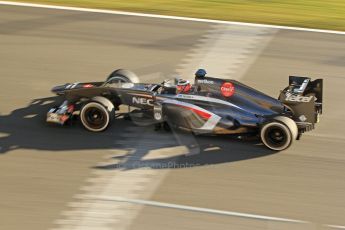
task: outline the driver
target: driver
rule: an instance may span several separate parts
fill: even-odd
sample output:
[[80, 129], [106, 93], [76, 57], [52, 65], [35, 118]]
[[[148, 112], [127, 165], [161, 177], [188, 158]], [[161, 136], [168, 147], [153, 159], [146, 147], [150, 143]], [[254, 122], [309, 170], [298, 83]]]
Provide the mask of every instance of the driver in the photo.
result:
[[191, 86], [190, 82], [188, 80], [180, 79], [177, 82], [176, 89], [177, 87], [177, 93], [183, 93], [187, 94], [190, 93], [192, 87]]

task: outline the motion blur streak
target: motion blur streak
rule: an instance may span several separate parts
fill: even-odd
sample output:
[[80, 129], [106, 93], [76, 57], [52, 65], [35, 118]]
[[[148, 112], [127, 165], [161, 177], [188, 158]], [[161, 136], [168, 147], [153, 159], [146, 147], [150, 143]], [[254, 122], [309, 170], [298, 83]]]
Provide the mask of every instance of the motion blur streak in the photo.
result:
[[154, 14], [138, 13], [121, 11], [111, 10], [94, 9], [90, 8], [71, 7], [51, 5], [30, 3], [17, 2], [7, 1], [0, 1], [0, 4], [16, 6], [21, 6], [41, 8], [51, 9], [55, 9], [86, 12], [95, 13], [111, 14], [131, 16], [142, 17], [146, 17], [164, 19], [176, 20], [191, 21], [209, 23], [233, 25], [243, 26], [256, 27], [266, 28], [288, 30], [303, 31], [321, 33], [339, 34], [344, 35], [345, 33], [344, 31], [331, 30], [315, 29], [299, 27], [283, 26], [265, 24], [249, 23], [233, 21], [228, 21], [207, 19], [187, 17], [173, 16]]
[[177, 71], [180, 76], [193, 80], [196, 69], [200, 68], [204, 68], [213, 76], [228, 76], [229, 78], [239, 80], [244, 75], [246, 71], [251, 65], [273, 36], [276, 30], [265, 28], [255, 28], [243, 26], [225, 25], [214, 25], [213, 29], [204, 34], [196, 44], [193, 49], [188, 52], [188, 56], [182, 62]]

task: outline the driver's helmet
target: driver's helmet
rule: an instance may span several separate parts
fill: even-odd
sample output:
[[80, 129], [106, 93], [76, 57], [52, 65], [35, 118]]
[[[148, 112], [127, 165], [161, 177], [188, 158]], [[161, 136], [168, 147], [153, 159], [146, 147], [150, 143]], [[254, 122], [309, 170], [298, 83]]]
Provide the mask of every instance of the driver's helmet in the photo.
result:
[[189, 93], [191, 89], [191, 85], [189, 81], [188, 80], [180, 79], [177, 82], [176, 89], [177, 87], [177, 92], [180, 93]]
[[202, 78], [205, 77], [207, 73], [206, 70], [202, 69], [198, 69], [195, 74], [195, 78], [196, 77]]

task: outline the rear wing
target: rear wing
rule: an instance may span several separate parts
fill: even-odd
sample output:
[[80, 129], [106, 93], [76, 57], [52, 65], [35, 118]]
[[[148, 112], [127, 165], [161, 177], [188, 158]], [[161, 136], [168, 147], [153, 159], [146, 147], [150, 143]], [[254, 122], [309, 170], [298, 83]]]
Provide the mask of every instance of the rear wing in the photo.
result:
[[323, 93], [323, 79], [317, 79], [313, 81], [309, 77], [289, 76], [289, 84], [290, 88], [292, 85], [293, 89], [293, 92], [296, 93], [300, 94], [303, 96], [307, 96], [311, 95], [315, 96], [315, 103], [318, 105], [320, 114], [322, 114]]
[[315, 123], [319, 122], [319, 115], [322, 114], [323, 96], [323, 79], [312, 80], [308, 77], [294, 76], [289, 76], [289, 85], [280, 93], [279, 100], [291, 110], [296, 121]]

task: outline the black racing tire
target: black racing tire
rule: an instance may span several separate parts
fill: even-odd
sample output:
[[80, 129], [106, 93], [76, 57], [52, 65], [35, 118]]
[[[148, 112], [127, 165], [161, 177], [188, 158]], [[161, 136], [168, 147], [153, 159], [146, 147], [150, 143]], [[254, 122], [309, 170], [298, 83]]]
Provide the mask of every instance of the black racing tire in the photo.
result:
[[287, 125], [281, 122], [273, 120], [273, 121], [267, 123], [261, 128], [260, 133], [261, 140], [265, 146], [272, 150], [277, 151], [281, 151], [286, 149], [289, 148], [294, 141], [294, 137], [291, 131]]
[[101, 132], [105, 130], [109, 127], [114, 116], [114, 110], [110, 111], [102, 104], [96, 101], [90, 101], [86, 103], [85, 103], [80, 112], [80, 120], [84, 128], [90, 131], [95, 132]]
[[107, 77], [107, 78], [105, 82], [109, 84], [116, 83], [139, 83], [139, 79], [136, 74], [128, 70], [123, 69], [119, 69], [114, 71]]

